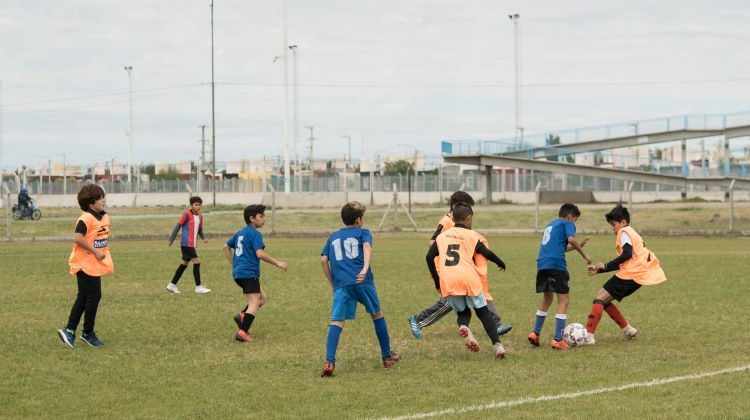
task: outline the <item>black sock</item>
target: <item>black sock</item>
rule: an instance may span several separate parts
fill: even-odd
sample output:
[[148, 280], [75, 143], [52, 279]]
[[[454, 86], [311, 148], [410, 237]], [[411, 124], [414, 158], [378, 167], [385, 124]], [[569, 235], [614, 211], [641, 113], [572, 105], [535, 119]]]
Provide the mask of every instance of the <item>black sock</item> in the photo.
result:
[[193, 274], [195, 281], [196, 286], [200, 286], [201, 284], [200, 271], [200, 263], [196, 264], [193, 264]]
[[499, 337], [497, 330], [497, 324], [495, 323], [495, 319], [489, 310], [486, 306], [484, 307], [475, 309], [476, 314], [482, 323], [484, 328], [492, 343], [493, 344], [500, 342]]
[[457, 324], [460, 326], [464, 325], [467, 326], [469, 325], [471, 318], [471, 312], [469, 308], [468, 307], [463, 310], [464, 311], [457, 312]]
[[246, 332], [248, 332], [255, 318], [255, 315], [249, 313], [245, 313], [245, 314], [242, 321], [241, 329], [245, 331]]
[[248, 306], [247, 304], [242, 310], [241, 312], [245, 313], [246, 311], [247, 313]]
[[186, 269], [188, 265], [184, 265], [180, 264], [177, 269], [171, 282], [171, 283], [176, 285], [178, 282], [183, 273]]

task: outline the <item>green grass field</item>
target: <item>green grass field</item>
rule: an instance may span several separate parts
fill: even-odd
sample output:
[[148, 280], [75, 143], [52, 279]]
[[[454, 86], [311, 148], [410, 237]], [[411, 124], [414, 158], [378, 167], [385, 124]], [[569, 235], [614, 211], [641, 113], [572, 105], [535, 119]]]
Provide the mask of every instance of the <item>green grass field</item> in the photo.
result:
[[[630, 210], [633, 214], [632, 225], [645, 234], [721, 234], [728, 230], [728, 205], [724, 203], [701, 203], [684, 202], [639, 204]], [[146, 239], [167, 238], [184, 208], [174, 207], [143, 207], [139, 208], [108, 208], [114, 225], [114, 235], [122, 237], [140, 237]], [[272, 228], [280, 234], [299, 233], [320, 233], [337, 229], [340, 223], [339, 209], [298, 210], [286, 209], [273, 213], [268, 209], [266, 230], [269, 234]], [[80, 210], [69, 208], [45, 208], [43, 218], [38, 221], [11, 221], [11, 237], [18, 239], [57, 237], [70, 237]], [[497, 205], [489, 206], [477, 205], [476, 210], [475, 225], [483, 229], [532, 231], [535, 225], [534, 206], [512, 205]], [[224, 236], [235, 232], [243, 223], [241, 206], [212, 208], [207, 205], [204, 209], [207, 234]], [[579, 232], [608, 233], [609, 228], [602, 216], [614, 206], [610, 204], [581, 204], [582, 216], [577, 223]], [[445, 213], [447, 208], [414, 206], [412, 214], [419, 230], [433, 232], [437, 221]], [[734, 209], [734, 232], [750, 235], [750, 202], [737, 202]], [[545, 205], [540, 207], [539, 224], [541, 229], [550, 220], [556, 217], [560, 205]], [[384, 213], [385, 207], [373, 207], [367, 211], [367, 224], [372, 230], [376, 229]], [[400, 230], [413, 230], [404, 212], [400, 211], [397, 220]], [[383, 226], [384, 231], [395, 230], [394, 213], [390, 212]], [[0, 221], [0, 235], [7, 236], [7, 222], [4, 217]]]
[[[204, 283], [214, 291], [204, 296], [192, 293], [192, 274], [187, 270], [180, 284], [183, 295], [170, 295], [164, 289], [178, 263], [179, 251], [160, 241], [111, 241], [117, 274], [105, 278], [96, 331], [107, 345], [95, 350], [78, 341], [76, 350], [67, 349], [58, 339], [54, 330], [64, 327], [76, 290], [74, 278], [66, 274], [70, 242], [1, 243], [2, 270], [0, 279], [3, 334], [0, 344], [0, 418], [102, 417], [107, 418], [369, 418], [390, 417], [598, 389], [748, 365], [750, 342], [745, 301], [750, 291], [746, 278], [748, 238], [646, 237], [647, 243], [659, 256], [670, 281], [664, 284], [642, 289], [619, 306], [640, 332], [636, 340], [623, 342], [618, 327], [604, 315], [595, 346], [559, 353], [547, 347], [530, 348], [525, 337], [533, 320], [538, 298], [534, 291], [537, 235], [488, 236], [492, 247], [508, 264], [507, 273], [493, 273], [490, 282], [499, 312], [515, 328], [504, 340], [509, 357], [495, 361], [477, 320], [472, 323], [483, 347], [478, 355], [464, 350], [452, 314], [425, 330], [423, 340], [414, 340], [407, 326], [406, 316], [431, 304], [436, 297], [424, 263], [427, 240], [423, 233], [375, 235], [373, 267], [393, 346], [404, 359], [390, 372], [381, 367], [377, 342], [368, 316], [362, 311], [344, 330], [337, 356], [336, 377], [323, 379], [318, 376], [323, 362], [331, 292], [318, 264], [323, 238], [267, 238], [268, 253], [291, 264], [286, 273], [264, 264], [261, 281], [270, 298], [253, 326], [254, 343], [235, 343], [232, 316], [244, 303], [220, 249], [224, 241], [215, 239], [200, 247]], [[746, 418], [750, 412], [750, 370], [648, 387], [492, 409], [447, 412], [442, 418], [585, 418]], [[586, 278], [580, 257], [569, 255], [572, 286], [569, 322], [585, 322], [592, 297], [607, 277]], [[613, 255], [611, 234], [593, 237], [587, 249], [599, 261]], [[549, 318], [542, 335], [548, 341], [554, 321]]]

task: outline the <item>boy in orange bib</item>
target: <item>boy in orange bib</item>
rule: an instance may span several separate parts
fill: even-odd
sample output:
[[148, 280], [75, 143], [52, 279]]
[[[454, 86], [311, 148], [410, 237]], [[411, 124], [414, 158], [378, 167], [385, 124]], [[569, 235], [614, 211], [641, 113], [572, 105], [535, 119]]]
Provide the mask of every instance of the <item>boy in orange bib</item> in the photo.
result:
[[604, 216], [611, 226], [616, 238], [615, 250], [618, 256], [606, 264], [601, 262], [587, 266], [587, 271], [590, 276], [600, 273], [618, 271], [615, 275], [610, 278], [596, 294], [587, 323], [588, 339], [586, 344], [595, 344], [594, 335], [604, 310], [620, 327], [626, 340], [635, 337], [638, 331], [626, 320], [612, 300], [620, 301], [638, 290], [641, 286], [658, 284], [666, 281], [666, 277], [655, 254], [646, 247], [642, 238], [633, 228], [629, 226], [630, 216], [628, 209], [619, 205]]
[[[469, 328], [472, 307], [474, 309], [492, 343], [495, 357], [505, 358], [505, 350], [500, 342], [495, 319], [487, 306], [486, 282], [482, 279], [487, 275], [486, 260], [493, 262], [503, 271], [506, 267], [502, 260], [487, 247], [487, 240], [479, 234], [471, 230], [473, 222], [473, 209], [467, 205], [460, 203], [453, 208], [454, 226], [439, 234], [427, 253], [426, 260], [436, 287], [457, 314], [458, 331], [469, 351], [478, 352], [480, 347]], [[476, 260], [481, 255], [483, 260]]]
[[113, 263], [108, 247], [108, 241], [110, 234], [110, 225], [109, 216], [103, 211], [106, 204], [105, 193], [102, 188], [94, 184], [87, 184], [82, 187], [77, 196], [78, 203], [83, 212], [77, 221], [74, 236], [74, 246], [69, 258], [70, 274], [77, 277], [78, 293], [70, 312], [68, 323], [66, 328], [57, 331], [61, 342], [74, 349], [75, 331], [80, 321], [81, 317], [85, 315], [81, 340], [93, 347], [100, 347], [104, 344], [96, 335], [94, 329], [98, 307], [101, 297], [101, 276], [113, 273]]

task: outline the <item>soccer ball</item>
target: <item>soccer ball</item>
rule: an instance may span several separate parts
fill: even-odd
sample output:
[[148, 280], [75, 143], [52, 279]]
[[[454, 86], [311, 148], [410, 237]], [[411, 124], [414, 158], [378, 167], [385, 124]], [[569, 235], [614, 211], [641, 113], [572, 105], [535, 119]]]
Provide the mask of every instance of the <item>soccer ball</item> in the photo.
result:
[[571, 347], [584, 344], [588, 338], [588, 334], [586, 328], [582, 324], [578, 323], [571, 323], [566, 326], [563, 332], [563, 340]]

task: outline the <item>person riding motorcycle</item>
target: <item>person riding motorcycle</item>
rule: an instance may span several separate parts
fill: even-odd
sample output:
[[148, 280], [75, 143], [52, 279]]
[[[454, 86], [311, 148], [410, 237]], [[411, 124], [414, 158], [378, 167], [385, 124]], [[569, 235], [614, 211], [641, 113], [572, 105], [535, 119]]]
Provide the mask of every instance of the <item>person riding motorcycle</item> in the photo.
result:
[[21, 209], [22, 213], [26, 214], [30, 213], [32, 204], [32, 200], [28, 193], [27, 187], [22, 187], [18, 195], [18, 204]]

